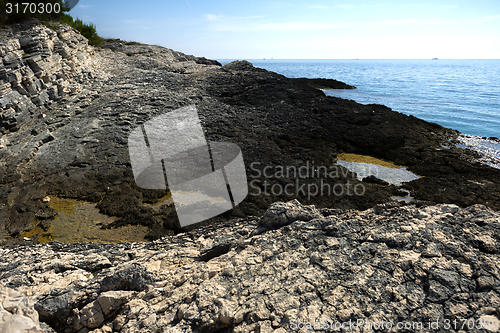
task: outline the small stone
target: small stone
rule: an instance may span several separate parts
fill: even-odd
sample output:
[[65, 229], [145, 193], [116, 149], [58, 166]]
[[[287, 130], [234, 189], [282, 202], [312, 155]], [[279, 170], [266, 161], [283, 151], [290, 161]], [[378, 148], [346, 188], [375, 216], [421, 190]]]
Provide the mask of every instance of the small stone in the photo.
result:
[[478, 312], [479, 314], [494, 315], [495, 315], [496, 311], [496, 309], [492, 307], [483, 307], [485, 308], [481, 308]]
[[108, 292], [101, 293], [97, 299], [97, 302], [100, 304], [103, 314], [107, 316], [110, 313], [117, 310], [132, 296], [134, 292], [130, 291], [106, 291]]
[[188, 305], [187, 304], [183, 304], [178, 308], [177, 312], [177, 316], [178, 320], [182, 320], [187, 309], [188, 309]]
[[243, 310], [239, 310], [234, 316], [234, 323], [237, 324], [241, 323], [244, 319], [245, 315], [245, 312]]
[[49, 196], [45, 196], [42, 200], [42, 202], [47, 203], [51, 201], [51, 198]]
[[439, 251], [438, 246], [434, 243], [429, 243], [425, 251], [422, 252], [422, 256], [427, 258], [440, 257], [441, 257], [441, 252]]
[[490, 276], [482, 276], [478, 278], [477, 279], [477, 284], [480, 289], [490, 289], [494, 287], [494, 278]]
[[222, 323], [226, 324], [230, 324], [234, 319], [234, 317], [232, 315], [231, 316], [227, 310], [222, 310], [224, 311], [220, 314], [219, 319]]
[[402, 232], [410, 232], [412, 229], [412, 227], [410, 226], [401, 226], [400, 229]]
[[322, 216], [320, 212], [316, 209], [314, 205], [304, 206], [297, 200], [295, 199], [286, 203], [280, 202], [276, 202], [269, 207], [258, 224], [261, 226], [270, 229], [274, 229], [283, 227], [292, 223], [295, 221], [309, 221], [315, 218], [321, 218]]
[[321, 259], [319, 255], [318, 252], [313, 252], [310, 256], [310, 263], [315, 264], [313, 263], [318, 263], [322, 260]]
[[104, 317], [102, 312], [101, 307], [97, 301], [95, 301], [86, 305], [80, 312], [79, 316], [81, 324], [85, 327], [92, 329], [99, 327], [104, 321]]

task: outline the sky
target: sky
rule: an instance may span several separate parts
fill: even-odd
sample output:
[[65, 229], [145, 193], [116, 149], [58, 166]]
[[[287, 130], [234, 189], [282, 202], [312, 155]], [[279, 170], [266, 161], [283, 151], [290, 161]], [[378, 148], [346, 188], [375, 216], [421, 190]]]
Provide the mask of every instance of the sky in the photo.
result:
[[217, 0], [213, 1], [199, 0], [134, 0], [81, 0], [68, 14], [96, 25], [98, 33], [103, 37], [159, 45], [189, 54], [215, 59], [339, 59], [428, 59], [436, 57], [442, 59], [500, 59], [500, 0], [435, 0], [426, 2], [395, 0], [329, 0], [288, 1], [275, 0]]

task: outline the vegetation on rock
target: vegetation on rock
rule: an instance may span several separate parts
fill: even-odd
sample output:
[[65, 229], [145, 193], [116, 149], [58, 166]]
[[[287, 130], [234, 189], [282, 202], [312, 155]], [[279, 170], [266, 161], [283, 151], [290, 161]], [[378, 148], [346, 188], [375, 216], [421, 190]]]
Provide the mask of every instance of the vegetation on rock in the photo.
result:
[[[65, 4], [63, 0], [36, 0], [29, 2], [37, 4], [37, 9], [33, 14], [33, 11], [23, 5], [23, 1], [19, 0], [0, 0], [0, 26], [4, 26], [12, 24], [19, 23], [30, 20], [34, 18], [44, 22], [49, 28], [56, 28], [61, 23], [66, 23], [81, 33], [85, 37], [86, 37], [91, 45], [99, 45], [103, 40], [97, 33], [95, 24], [90, 23], [84, 23], [81, 19], [77, 18], [75, 19], [67, 13], [69, 9]], [[61, 9], [60, 11], [52, 10], [53, 11], [43, 10], [39, 10], [38, 4], [50, 4], [54, 5], [59, 4]], [[7, 14], [7, 8], [11, 8], [13, 9], [11, 13]]]

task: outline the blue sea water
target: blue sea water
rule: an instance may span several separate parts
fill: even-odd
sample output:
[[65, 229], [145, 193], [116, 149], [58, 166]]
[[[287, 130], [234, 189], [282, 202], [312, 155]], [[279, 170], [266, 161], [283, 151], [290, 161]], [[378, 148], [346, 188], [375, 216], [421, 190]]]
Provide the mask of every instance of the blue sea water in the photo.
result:
[[[255, 66], [279, 73], [292, 78], [302, 77], [313, 78], [331, 78], [356, 86], [357, 90], [324, 90], [327, 95], [348, 99], [364, 104], [376, 103], [385, 105], [396, 111], [407, 114], [451, 128], [456, 129], [463, 133], [483, 137], [500, 137], [500, 60], [299, 60], [278, 60], [249, 60]], [[223, 65], [232, 60], [222, 60]]]

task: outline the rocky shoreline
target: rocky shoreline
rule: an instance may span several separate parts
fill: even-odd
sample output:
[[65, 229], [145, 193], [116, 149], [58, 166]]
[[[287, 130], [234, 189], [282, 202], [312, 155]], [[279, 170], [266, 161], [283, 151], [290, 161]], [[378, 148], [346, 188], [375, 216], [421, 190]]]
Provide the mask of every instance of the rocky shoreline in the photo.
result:
[[[0, 244], [25, 243], [18, 235], [33, 228], [35, 218], [43, 228], [50, 226], [50, 218], [57, 214], [43, 198], [50, 195], [97, 203], [101, 212], [119, 219], [110, 227], [139, 223], [150, 228], [148, 238], [153, 239], [181, 231], [172, 204], [152, 207], [166, 191], [143, 190], [136, 186], [132, 175], [127, 147], [127, 138], [131, 130], [157, 115], [187, 105], [195, 104], [208, 140], [237, 143], [241, 148], [248, 174], [263, 191], [264, 175], [257, 176], [251, 165], [274, 168], [279, 166], [298, 168], [306, 163], [317, 166], [331, 166], [340, 152], [363, 154], [385, 159], [407, 168], [422, 178], [403, 185], [419, 205], [449, 203], [465, 207], [480, 203], [496, 210], [500, 209], [500, 171], [475, 161], [481, 156], [477, 152], [457, 148], [459, 132], [395, 112], [382, 105], [366, 105], [327, 96], [315, 86], [346, 87], [336, 81], [294, 79], [253, 67], [248, 61], [238, 61], [222, 66], [216, 62], [187, 55], [161, 47], [112, 40], [103, 48], [89, 47], [84, 38], [65, 25], [56, 32], [42, 25], [32, 24], [2, 30], [2, 73], [0, 160]], [[295, 199], [322, 208], [366, 209], [386, 202], [402, 191], [398, 187], [357, 180], [355, 176], [340, 167], [339, 177], [322, 179], [331, 186], [363, 186], [363, 195], [310, 196], [298, 192], [294, 195], [250, 195], [235, 210], [206, 222], [215, 223], [236, 217], [261, 215], [272, 202]], [[298, 179], [274, 177], [271, 185], [293, 183]], [[318, 185], [318, 179], [307, 177], [301, 180], [305, 186]], [[36, 236], [27, 242], [38, 242]]]
[[[0, 247], [0, 285], [17, 290], [0, 315], [17, 312], [37, 324], [36, 311], [43, 326], [37, 332], [128, 332], [289, 332], [321, 322], [325, 325], [354, 322], [356, 326], [346, 329], [327, 329], [314, 331], [371, 332], [496, 332], [500, 318], [500, 275], [499, 268], [500, 214], [478, 204], [464, 209], [454, 205], [439, 205], [420, 208], [383, 204], [364, 211], [314, 208], [292, 201], [272, 204], [262, 218], [247, 217], [197, 229], [148, 243], [94, 244], [65, 244], [54, 242], [48, 244]], [[394, 329], [370, 329], [383, 322]], [[412, 329], [396, 329], [398, 323], [414, 325]], [[460, 329], [464, 320], [475, 322], [470, 328]], [[478, 329], [479, 322], [486, 326], [492, 329]], [[418, 328], [418, 324], [438, 326]]]
[[[400, 332], [428, 332], [431, 321], [438, 325], [434, 332], [495, 331], [494, 326], [480, 330], [477, 323], [496, 325], [500, 319], [500, 213], [500, 171], [477, 161], [480, 153], [460, 148], [459, 132], [375, 105], [366, 105], [327, 96], [319, 89], [350, 87], [335, 80], [290, 79], [239, 60], [223, 66], [216, 62], [156, 46], [110, 40], [104, 48], [91, 48], [83, 37], [64, 25], [55, 31], [34, 22], [0, 30], [0, 277], [0, 330], [15, 327], [38, 332], [286, 332], [314, 322], [339, 323], [414, 323], [417, 327], [396, 329]], [[140, 189], [134, 183], [126, 141], [131, 130], [159, 114], [192, 104], [196, 105], [208, 140], [237, 143], [242, 150], [249, 180], [255, 181], [253, 190], [264, 190], [264, 181], [284, 185], [297, 181], [291, 176], [265, 175], [264, 168], [277, 171], [281, 167], [318, 169], [334, 164], [339, 153], [366, 154], [402, 165], [422, 177], [398, 187], [371, 177], [361, 180], [340, 165], [338, 177], [300, 177], [303, 186], [318, 184], [363, 186], [363, 195], [250, 195], [237, 208], [198, 226], [180, 229], [171, 200], [162, 201], [167, 192]], [[47, 232], [56, 213], [47, 200], [53, 196], [95, 202], [102, 213], [118, 218], [106, 229], [128, 224], [148, 225], [152, 242], [109, 244], [64, 244], [57, 242], [37, 245], [39, 235], [26, 240], [19, 236], [37, 225]], [[390, 199], [407, 189], [415, 201], [408, 205]], [[475, 321], [471, 330], [449, 325], [466, 319]], [[349, 332], [372, 332], [374, 327], [359, 326]]]

